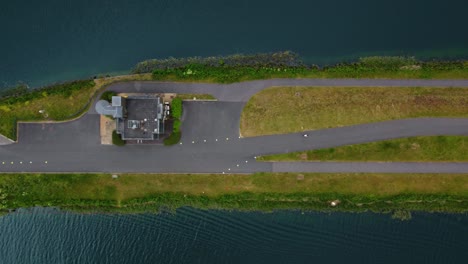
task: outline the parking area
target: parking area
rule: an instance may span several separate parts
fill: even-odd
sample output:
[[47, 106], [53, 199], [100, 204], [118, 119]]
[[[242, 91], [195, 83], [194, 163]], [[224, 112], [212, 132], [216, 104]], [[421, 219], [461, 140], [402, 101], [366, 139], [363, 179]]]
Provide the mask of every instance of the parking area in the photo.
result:
[[216, 138], [223, 138], [228, 137], [237, 138], [239, 135], [239, 129], [240, 115], [244, 104], [236, 102], [193, 102], [183, 101], [183, 107], [184, 111], [182, 119], [182, 141], [193, 140], [212, 140]]

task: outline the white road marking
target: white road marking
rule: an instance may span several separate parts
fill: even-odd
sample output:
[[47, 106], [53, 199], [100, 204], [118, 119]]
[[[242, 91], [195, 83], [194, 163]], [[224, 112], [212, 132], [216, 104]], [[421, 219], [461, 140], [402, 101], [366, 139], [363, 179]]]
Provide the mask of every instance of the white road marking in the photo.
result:
[[43, 162], [46, 164], [49, 162], [47, 161]]
[[226, 138], [226, 140], [229, 140], [229, 138]]
[[219, 139], [215, 139], [216, 143], [218, 140]]
[[196, 141], [192, 141], [192, 144], [196, 143], [194, 142]]
[[237, 168], [238, 167], [241, 165], [237, 164]]
[[32, 161], [28, 162], [31, 164], [32, 164]]
[[247, 163], [248, 163], [248, 160], [244, 161]]
[[204, 141], [206, 144], [206, 139]]

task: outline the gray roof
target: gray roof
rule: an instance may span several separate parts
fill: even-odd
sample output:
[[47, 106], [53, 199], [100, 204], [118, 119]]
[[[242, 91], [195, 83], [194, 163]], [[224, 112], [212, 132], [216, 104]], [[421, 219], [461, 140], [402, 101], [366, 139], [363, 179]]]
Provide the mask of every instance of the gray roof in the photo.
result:
[[95, 108], [98, 113], [102, 115], [110, 115], [114, 117], [115, 118], [119, 118], [123, 117], [123, 111], [122, 106], [111, 106], [109, 102], [105, 100], [99, 100], [96, 104]]
[[122, 97], [118, 96], [112, 96], [112, 106], [122, 106]]

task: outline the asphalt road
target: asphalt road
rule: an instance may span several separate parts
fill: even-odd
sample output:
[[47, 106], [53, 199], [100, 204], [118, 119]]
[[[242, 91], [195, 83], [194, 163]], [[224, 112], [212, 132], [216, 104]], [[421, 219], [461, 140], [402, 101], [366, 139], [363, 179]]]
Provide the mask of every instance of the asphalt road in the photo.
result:
[[468, 80], [415, 80], [297, 79], [274, 79], [225, 85], [219, 84], [171, 83], [161, 82], [139, 82], [119, 83], [111, 85], [108, 89], [120, 92], [153, 92], [202, 93], [214, 94], [218, 102], [184, 102], [184, 110], [181, 144], [170, 147], [150, 145], [129, 145], [122, 147], [100, 145], [99, 132], [99, 117], [92, 107], [88, 113], [78, 120], [61, 123], [20, 123], [18, 143], [0, 146], [0, 172], [152, 172], [219, 173], [280, 172], [290, 171], [295, 172], [432, 172], [436, 173], [449, 172], [468, 173], [468, 163], [413, 163], [341, 162], [256, 162], [254, 156], [329, 147], [403, 137], [422, 135], [468, 135], [468, 118], [422, 118], [391, 121], [312, 131], [307, 132], [310, 137], [304, 138], [301, 133], [247, 138], [239, 138], [239, 128], [240, 114], [244, 105], [252, 95], [263, 89], [273, 86], [399, 86], [468, 87]]

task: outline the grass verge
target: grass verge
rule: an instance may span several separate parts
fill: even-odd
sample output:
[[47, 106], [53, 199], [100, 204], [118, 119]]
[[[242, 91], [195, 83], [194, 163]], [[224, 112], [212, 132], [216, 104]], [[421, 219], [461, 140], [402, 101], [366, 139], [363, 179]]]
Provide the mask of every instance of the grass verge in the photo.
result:
[[177, 98], [179, 98], [182, 100], [194, 100], [194, 98], [197, 100], [216, 100], [216, 99], [213, 95], [209, 94], [177, 94]]
[[397, 119], [420, 117], [468, 117], [468, 89], [463, 88], [387, 87], [274, 87], [263, 90], [252, 97], [246, 105], [241, 115], [241, 135], [246, 136], [252, 136], [287, 133], [326, 128]]
[[425, 136], [423, 137], [414, 137], [374, 142], [362, 144], [350, 145], [333, 148], [319, 149], [307, 151], [279, 154], [257, 157], [258, 161], [415, 161], [459, 162], [468, 161], [468, 136]]
[[[296, 209], [332, 211], [362, 211], [369, 210], [380, 212], [411, 210], [454, 212], [466, 212], [468, 208], [468, 174], [359, 174], [343, 173], [339, 174], [309, 173], [300, 174], [290, 173], [258, 173], [246, 175], [191, 174], [120, 174], [118, 179], [113, 179], [110, 174], [0, 174], [0, 209], [4, 210], [35, 206], [58, 206], [64, 209], [88, 211], [109, 211], [132, 212], [157, 211], [164, 208], [175, 209], [182, 206], [192, 206], [198, 208], [253, 210]], [[340, 203], [335, 207], [330, 206], [330, 201], [336, 201]]]

